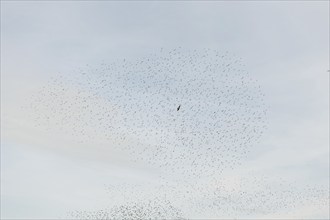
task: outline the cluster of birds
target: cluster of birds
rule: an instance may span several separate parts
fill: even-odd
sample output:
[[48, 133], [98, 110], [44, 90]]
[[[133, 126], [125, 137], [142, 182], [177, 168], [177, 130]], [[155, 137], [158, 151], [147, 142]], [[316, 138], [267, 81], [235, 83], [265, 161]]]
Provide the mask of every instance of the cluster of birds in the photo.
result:
[[300, 213], [294, 212], [302, 207], [308, 207], [318, 211], [326, 211], [329, 206], [329, 190], [308, 185], [297, 187], [299, 184], [282, 180], [278, 178], [268, 178], [264, 176], [254, 177], [249, 176], [247, 177], [238, 177], [221, 180], [216, 180], [179, 185], [175, 183], [169, 184], [161, 184], [157, 185], [149, 183], [140, 183], [112, 184], [107, 187], [110, 196], [108, 197], [122, 205], [116, 205], [111, 208], [105, 208], [95, 212], [75, 212], [69, 216], [81, 219], [124, 219], [128, 216], [135, 216], [127, 219], [173, 219], [206, 218], [205, 213], [207, 213], [209, 218], [234, 219], [243, 218], [257, 218], [271, 216], [281, 218], [285, 215], [297, 218], [301, 218]]
[[176, 174], [187, 179], [209, 176], [221, 173], [223, 169], [234, 166], [240, 163], [240, 158], [246, 156], [251, 146], [257, 142], [266, 128], [266, 108], [264, 102], [264, 96], [259, 85], [249, 75], [244, 69], [240, 59], [236, 59], [227, 52], [222, 53], [208, 49], [201, 51], [182, 51], [175, 49], [166, 53], [163, 49], [160, 54], [132, 62], [125, 60], [108, 65], [104, 63], [97, 68], [88, 67], [79, 71], [72, 78], [64, 77], [51, 80], [35, 98], [35, 102], [31, 105], [35, 114], [37, 123], [48, 128], [59, 128], [83, 141], [101, 140], [130, 154], [132, 160], [146, 162], [160, 169], [163, 174]]
[[[72, 136], [78, 143], [105, 143], [110, 148], [115, 148], [126, 154], [130, 161], [137, 163], [145, 163], [158, 170], [161, 181], [153, 196], [146, 198], [145, 194], [150, 188], [146, 188], [134, 201], [105, 210], [94, 212], [77, 212], [73, 215], [79, 218], [101, 219], [152, 218], [175, 219], [190, 215], [183, 210], [193, 210], [201, 213], [213, 209], [230, 215], [240, 210], [255, 214], [275, 211], [291, 204], [283, 201], [283, 198], [296, 198], [287, 191], [281, 196], [270, 189], [265, 189], [255, 194], [239, 191], [229, 191], [217, 182], [217, 188], [205, 188], [205, 183], [198, 183], [199, 180], [223, 180], [220, 174], [229, 169], [235, 169], [247, 156], [252, 146], [257, 144], [267, 127], [267, 108], [264, 101], [264, 95], [258, 82], [246, 71], [241, 59], [229, 53], [210, 49], [198, 50], [186, 50], [178, 48], [171, 50], [161, 50], [157, 53], [141, 59], [132, 61], [124, 59], [110, 64], [103, 63], [96, 68], [88, 65], [67, 76], [61, 76], [54, 78], [35, 95], [30, 105], [36, 124], [50, 131], [59, 130]], [[168, 202], [178, 201], [176, 207], [185, 204], [185, 208], [177, 209]], [[111, 188], [118, 192], [126, 188], [122, 185]], [[203, 202], [195, 196], [195, 192], [203, 193]], [[164, 200], [157, 199], [159, 194], [164, 194]], [[135, 189], [133, 184], [129, 189]], [[147, 202], [157, 200], [157, 203]]]
[[160, 201], [156, 198], [151, 201], [144, 201], [134, 202], [124, 205], [118, 205], [106, 210], [90, 211], [91, 212], [85, 211], [80, 211], [72, 212], [68, 215], [72, 218], [81, 219], [92, 219], [96, 220], [113, 219], [121, 219], [126, 220], [139, 219], [143, 220], [174, 219], [183, 219], [181, 211], [172, 205], [170, 201], [162, 200]]

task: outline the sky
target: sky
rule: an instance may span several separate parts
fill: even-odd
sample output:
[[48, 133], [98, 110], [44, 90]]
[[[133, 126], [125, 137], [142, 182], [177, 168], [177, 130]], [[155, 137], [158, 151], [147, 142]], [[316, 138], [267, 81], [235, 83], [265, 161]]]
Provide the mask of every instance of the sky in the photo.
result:
[[[130, 185], [131, 195], [139, 196], [134, 187], [144, 187], [145, 192], [155, 190], [155, 195], [164, 194], [190, 218], [308, 218], [329, 218], [329, 211], [326, 207], [329, 202], [329, 17], [329, 2], [324, 1], [276, 2], [243, 1], [173, 2], [136, 2], [78, 1], [62, 2], [7, 1], [1, 3], [1, 217], [10, 219], [21, 218], [43, 219], [66, 218], [68, 212], [78, 210], [96, 211], [128, 200], [121, 194], [115, 198], [115, 193], [126, 184]], [[124, 59], [135, 62], [158, 52], [163, 48], [168, 51], [178, 47], [188, 50], [202, 50], [206, 48], [221, 51], [227, 51], [242, 59], [251, 77], [257, 81], [264, 95], [264, 100], [267, 111], [267, 127], [257, 143], [253, 144], [247, 157], [241, 159], [241, 165], [222, 172], [216, 183], [224, 187], [227, 194], [232, 188], [253, 194], [259, 190], [253, 187], [256, 183], [278, 195], [282, 192], [284, 196], [269, 196], [270, 206], [282, 201], [295, 205], [287, 211], [266, 209], [262, 212], [236, 210], [233, 215], [210, 214], [214, 211], [206, 210], [197, 213], [181, 199], [176, 199], [174, 193], [167, 188], [159, 191], [154, 167], [144, 164], [134, 164], [124, 152], [108, 149], [101, 139], [96, 138], [87, 142], [78, 142], [79, 136], [74, 136], [69, 132], [60, 132], [53, 125], [49, 130], [36, 126], [36, 122], [28, 115], [37, 113], [26, 108], [39, 93], [47, 98], [50, 80], [62, 76], [69, 80], [80, 78], [77, 74], [81, 68], [91, 74], [87, 65], [97, 68], [103, 63], [117, 63]], [[194, 200], [206, 203], [209, 198], [199, 190], [194, 192]], [[213, 178], [196, 181], [205, 188], [213, 188]], [[231, 202], [244, 203], [245, 197], [224, 194], [233, 198], [227, 205], [231, 207]], [[293, 195], [302, 200], [313, 198], [311, 203], [301, 203], [289, 200]], [[173, 183], [178, 191], [187, 188], [184, 182]], [[323, 193], [316, 196], [308, 191], [308, 186]], [[63, 98], [70, 102], [73, 95]], [[111, 106], [100, 104], [93, 108]], [[98, 75], [92, 75], [92, 79], [98, 80]], [[68, 122], [65, 129], [72, 130]], [[286, 194], [286, 190], [293, 194]]]

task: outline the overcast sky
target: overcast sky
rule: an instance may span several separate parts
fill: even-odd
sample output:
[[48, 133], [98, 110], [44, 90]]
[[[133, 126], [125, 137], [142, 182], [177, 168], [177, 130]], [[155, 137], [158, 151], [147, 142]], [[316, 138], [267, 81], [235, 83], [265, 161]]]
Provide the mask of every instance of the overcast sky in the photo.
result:
[[[293, 2], [283, 1], [261, 2], [257, 1], [181, 2], [110, 2], [102, 1], [40, 2], [1, 2], [1, 218], [56, 218], [65, 216], [69, 210], [98, 210], [117, 202], [110, 200], [105, 187], [120, 181], [133, 183], [153, 178], [153, 175], [144, 170], [139, 170], [115, 157], [105, 156], [103, 151], [84, 145], [79, 146], [68, 137], [37, 129], [23, 107], [40, 88], [46, 85], [49, 79], [60, 74], [68, 76], [87, 64], [96, 66], [103, 62], [113, 62], [119, 59], [140, 59], [163, 48], [170, 49], [180, 47], [193, 50], [207, 48], [230, 52], [242, 58], [251, 76], [259, 82], [263, 91], [267, 108], [268, 127], [258, 143], [253, 146], [248, 158], [244, 159], [242, 166], [223, 174], [227, 179], [236, 178], [249, 179], [251, 175], [285, 180], [296, 188], [308, 186], [329, 191], [329, 71], [329, 1], [307, 1]], [[253, 217], [276, 217], [329, 218], [328, 208], [314, 208], [302, 206], [296, 207], [288, 213], [281, 212], [259, 215]], [[189, 217], [227, 217], [223, 216], [209, 216], [210, 212]], [[327, 192], [320, 199], [329, 198]], [[236, 217], [243, 217], [238, 212]]]

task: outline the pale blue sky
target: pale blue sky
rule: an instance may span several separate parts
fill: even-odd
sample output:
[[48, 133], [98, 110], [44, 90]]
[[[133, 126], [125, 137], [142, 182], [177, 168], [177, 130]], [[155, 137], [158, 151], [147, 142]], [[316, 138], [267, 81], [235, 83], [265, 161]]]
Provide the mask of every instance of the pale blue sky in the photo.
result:
[[[190, 49], [210, 48], [223, 51], [227, 50], [243, 59], [250, 74], [259, 81], [265, 95], [265, 101], [268, 108], [268, 128], [242, 165], [234, 171], [224, 173], [224, 179], [239, 178], [259, 177], [267, 176], [296, 184], [294, 188], [310, 185], [325, 190], [329, 190], [329, 71], [329, 2], [313, 1], [289, 2], [283, 1], [261, 2], [255, 1], [183, 2], [108, 2], [104, 1], [38, 2], [1, 2], [1, 218], [52, 218], [63, 217], [70, 210], [95, 210], [107, 207], [116, 202], [110, 199], [105, 189], [107, 185], [152, 180], [154, 175], [147, 167], [135, 167], [117, 153], [105, 155], [106, 150], [99, 151], [84, 145], [79, 146], [67, 136], [34, 129], [33, 123], [22, 107], [40, 87], [44, 86], [51, 77], [57, 77], [60, 73], [68, 76], [88, 64], [93, 66], [122, 59], [140, 59], [163, 48], [170, 49], [180, 47]], [[328, 218], [329, 210], [297, 207], [288, 214], [280, 211], [269, 215], [257, 215], [252, 217], [279, 217]], [[190, 217], [215, 217], [206, 212], [200, 216], [194, 214]], [[329, 196], [325, 193], [322, 198]]]

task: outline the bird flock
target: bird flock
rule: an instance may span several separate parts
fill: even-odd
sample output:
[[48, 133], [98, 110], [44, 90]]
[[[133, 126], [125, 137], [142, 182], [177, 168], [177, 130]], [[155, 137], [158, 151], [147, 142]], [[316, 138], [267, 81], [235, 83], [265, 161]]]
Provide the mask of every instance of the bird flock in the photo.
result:
[[79, 211], [71, 212], [70, 215], [71, 217], [79, 219], [183, 219], [181, 211], [172, 205], [171, 205], [170, 201], [165, 200], [161, 200], [154, 198], [154, 200], [133, 202], [125, 205], [114, 206], [110, 209], [106, 210], [101, 210], [89, 212], [87, 211]]
[[[150, 187], [141, 190], [140, 197], [126, 204], [95, 212], [76, 212], [71, 216], [95, 219], [140, 219], [158, 219], [189, 218], [190, 209], [202, 213], [214, 210], [231, 215], [239, 211], [255, 214], [272, 212], [290, 205], [280, 200], [284, 197], [295, 198], [288, 192], [283, 192], [286, 196], [281, 197], [271, 189], [267, 189], [253, 196], [247, 192], [229, 191], [220, 184], [224, 181], [223, 173], [236, 168], [248, 157], [249, 153], [258, 142], [267, 128], [267, 108], [261, 86], [245, 68], [242, 59], [229, 53], [210, 49], [190, 50], [179, 48], [168, 50], [163, 49], [138, 60], [121, 59], [111, 63], [102, 63], [96, 67], [87, 65], [78, 69], [72, 74], [54, 77], [33, 96], [30, 106], [35, 124], [50, 132], [60, 131], [70, 135], [77, 143], [103, 143], [110, 148], [123, 152], [132, 163], [143, 163], [157, 170], [160, 183], [153, 196], [144, 197], [144, 192], [148, 191]], [[127, 188], [134, 189], [134, 184], [126, 185], [111, 187], [117, 192]], [[200, 197], [194, 198], [194, 192], [202, 193], [202, 204]], [[204, 187], [209, 182], [215, 183], [216, 187]], [[164, 199], [158, 199], [164, 193]], [[173, 207], [171, 203], [177, 203]]]
[[[205, 213], [209, 214], [208, 217], [225, 219], [232, 218], [250, 218], [271, 215], [274, 217], [281, 218], [283, 214], [292, 214], [292, 211], [307, 206], [312, 207], [317, 211], [325, 209], [329, 206], [329, 190], [313, 186], [305, 185], [301, 186], [296, 183], [273, 177], [269, 177], [262, 175], [254, 178], [253, 173], [248, 173], [247, 175], [208, 180], [191, 182], [190, 184], [179, 185], [175, 182], [157, 185], [145, 183], [113, 184], [108, 186], [107, 190], [110, 198], [119, 201], [123, 198], [123, 205], [126, 202], [157, 200], [162, 197], [164, 201], [170, 200], [174, 206], [182, 208], [179, 217], [189, 219], [189, 217], [201, 219], [206, 218]], [[174, 219], [170, 217], [165, 219]]]

